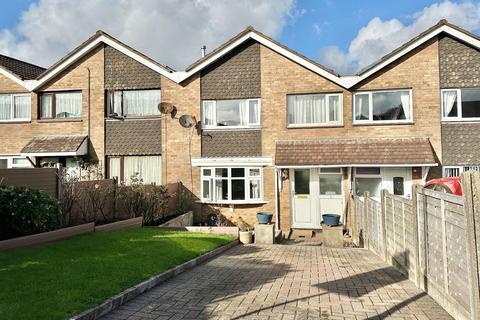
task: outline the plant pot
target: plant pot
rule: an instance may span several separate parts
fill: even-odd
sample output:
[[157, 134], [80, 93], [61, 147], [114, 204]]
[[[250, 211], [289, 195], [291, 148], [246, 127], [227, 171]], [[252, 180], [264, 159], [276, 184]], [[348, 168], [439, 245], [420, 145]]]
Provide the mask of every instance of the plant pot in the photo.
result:
[[259, 224], [270, 224], [272, 220], [273, 214], [268, 212], [258, 212], [256, 216]]
[[322, 215], [323, 221], [323, 223], [330, 226], [336, 226], [340, 224], [340, 215], [336, 214], [324, 214]]
[[249, 244], [253, 243], [253, 235], [251, 231], [240, 231], [239, 234], [239, 241], [243, 244]]

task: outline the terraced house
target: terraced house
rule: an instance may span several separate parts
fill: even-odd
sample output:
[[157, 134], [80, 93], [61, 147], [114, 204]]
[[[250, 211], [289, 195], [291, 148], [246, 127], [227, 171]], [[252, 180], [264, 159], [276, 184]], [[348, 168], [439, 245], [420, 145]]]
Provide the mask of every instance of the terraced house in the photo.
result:
[[[412, 184], [423, 183], [429, 178], [459, 174], [463, 170], [477, 169], [480, 163], [477, 145], [480, 115], [479, 56], [480, 40], [475, 36], [443, 20], [437, 24], [353, 76], [341, 76], [282, 45], [250, 27], [180, 72], [159, 64], [101, 31], [44, 72], [40, 67], [33, 80], [19, 77], [15, 70], [3, 63], [0, 91], [10, 95], [10, 108], [17, 109], [16, 93], [31, 94], [31, 111], [25, 119], [8, 118], [0, 126], [4, 143], [0, 153], [8, 157], [9, 166], [13, 166], [13, 157], [26, 156], [37, 166], [49, 161], [75, 167], [80, 159], [102, 163], [105, 177], [116, 176], [127, 183], [135, 173], [147, 183], [166, 183], [180, 181], [195, 194], [195, 220], [204, 222], [213, 212], [233, 223], [246, 222], [253, 225], [256, 211], [273, 211], [279, 229], [286, 233], [293, 229], [319, 230], [322, 213], [337, 213], [346, 219], [351, 195], [368, 191], [377, 198], [382, 188], [409, 198]], [[196, 126], [186, 129], [178, 124], [179, 115], [190, 115], [197, 121]], [[177, 116], [159, 114], [159, 102], [174, 104]]]

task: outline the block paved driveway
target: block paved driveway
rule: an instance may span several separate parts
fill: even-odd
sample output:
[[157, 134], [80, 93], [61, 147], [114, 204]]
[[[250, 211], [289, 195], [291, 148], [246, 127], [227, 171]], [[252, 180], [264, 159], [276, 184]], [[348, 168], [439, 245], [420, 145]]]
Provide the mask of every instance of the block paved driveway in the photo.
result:
[[366, 250], [350, 248], [340, 249], [332, 249], [305, 242], [301, 244], [262, 246], [236, 246], [221, 255], [162, 284], [106, 315], [101, 319], [129, 319], [133, 320], [150, 319], [408, 319], [453, 319], [428, 296], [414, 286], [415, 285], [394, 269], [383, 263], [373, 254]]

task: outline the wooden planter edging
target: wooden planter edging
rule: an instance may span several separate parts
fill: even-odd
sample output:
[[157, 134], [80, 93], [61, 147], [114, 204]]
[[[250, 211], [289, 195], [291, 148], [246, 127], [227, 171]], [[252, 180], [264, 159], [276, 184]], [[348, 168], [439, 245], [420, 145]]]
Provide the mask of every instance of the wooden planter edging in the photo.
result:
[[47, 243], [65, 239], [78, 235], [95, 232], [101, 232], [122, 229], [137, 227], [141, 227], [143, 223], [143, 216], [130, 219], [124, 220], [102, 225], [96, 226], [93, 222], [71, 227], [64, 228], [52, 231], [21, 237], [0, 241], [0, 251], [12, 250], [17, 248], [30, 246]]
[[103, 316], [122, 305], [143, 293], [148, 291], [159, 284], [168, 280], [222, 253], [238, 244], [238, 240], [234, 240], [228, 244], [213, 250], [173, 268], [152, 277], [108, 299], [100, 305], [96, 306], [70, 318], [70, 320], [94, 320]]
[[95, 227], [95, 232], [101, 232], [113, 230], [124, 229], [142, 226], [143, 222], [143, 217], [135, 217], [137, 218], [133, 218], [102, 225], [96, 226]]
[[93, 233], [95, 226], [93, 222], [76, 226], [64, 228], [52, 231], [21, 237], [0, 241], [0, 251], [9, 250], [17, 248], [57, 241], [77, 235], [88, 233]]

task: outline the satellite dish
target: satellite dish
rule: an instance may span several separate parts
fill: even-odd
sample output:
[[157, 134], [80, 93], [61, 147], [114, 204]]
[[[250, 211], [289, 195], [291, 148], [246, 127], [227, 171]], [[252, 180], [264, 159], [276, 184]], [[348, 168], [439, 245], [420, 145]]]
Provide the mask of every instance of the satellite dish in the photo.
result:
[[160, 102], [158, 106], [159, 111], [163, 114], [170, 114], [174, 111], [175, 107], [172, 102]]
[[185, 128], [189, 128], [193, 127], [196, 123], [196, 119], [192, 116], [188, 115], [183, 115], [179, 118], [179, 122], [181, 126]]

